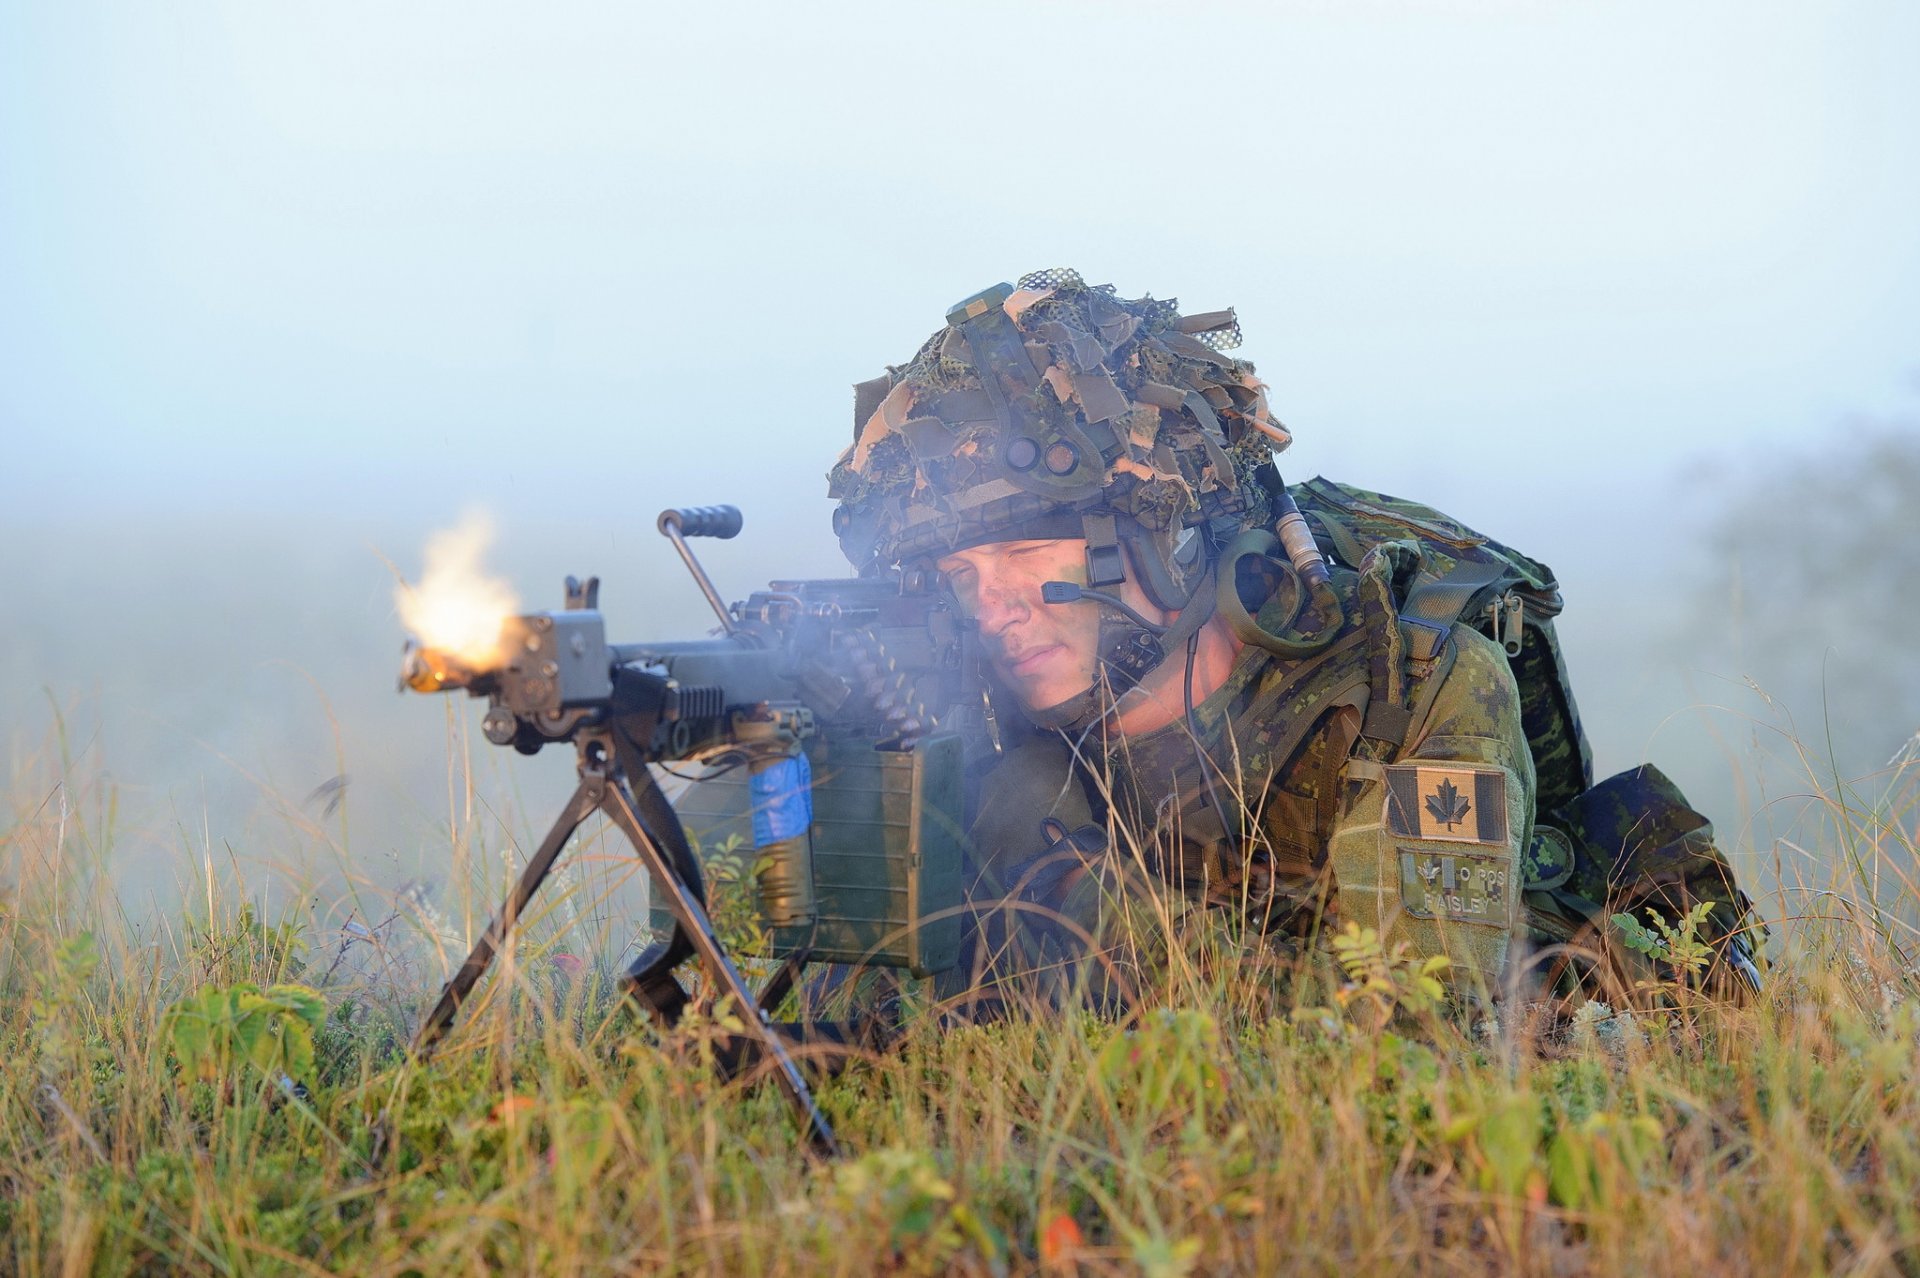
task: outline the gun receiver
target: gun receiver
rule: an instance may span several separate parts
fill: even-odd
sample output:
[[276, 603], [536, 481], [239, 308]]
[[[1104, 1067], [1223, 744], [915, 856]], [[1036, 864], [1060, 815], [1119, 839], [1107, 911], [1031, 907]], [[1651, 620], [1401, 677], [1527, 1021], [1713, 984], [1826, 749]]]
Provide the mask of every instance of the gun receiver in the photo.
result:
[[[746, 1015], [742, 1055], [774, 1074], [818, 1147], [832, 1149], [833, 1138], [783, 1040], [814, 1041], [809, 1024], [778, 1026], [765, 1019], [810, 960], [870, 964], [932, 974], [958, 959], [963, 774], [991, 745], [972, 632], [945, 592], [918, 575], [778, 582], [727, 609], [686, 546], [685, 536], [733, 536], [742, 526], [739, 510], [724, 506], [665, 511], [658, 520], [724, 624], [719, 637], [659, 643], [609, 643], [598, 603], [598, 578], [568, 579], [566, 608], [505, 618], [492, 661], [478, 664], [410, 642], [403, 659], [401, 686], [423, 692], [462, 690], [488, 701], [482, 728], [489, 741], [531, 754], [555, 743], [573, 744], [581, 783], [490, 925], [423, 1023], [414, 1046], [424, 1055], [441, 1039], [577, 826], [598, 809], [623, 831], [645, 863], [672, 927], [670, 939], [649, 949], [627, 974], [628, 990], [645, 1009], [670, 1024], [688, 1001], [672, 970], [694, 956]], [[711, 837], [733, 832], [752, 836], [757, 904], [782, 967], [758, 997], [750, 992], [712, 928], [701, 870], [683, 816]], [[649, 765], [690, 761], [710, 765], [673, 806]]]

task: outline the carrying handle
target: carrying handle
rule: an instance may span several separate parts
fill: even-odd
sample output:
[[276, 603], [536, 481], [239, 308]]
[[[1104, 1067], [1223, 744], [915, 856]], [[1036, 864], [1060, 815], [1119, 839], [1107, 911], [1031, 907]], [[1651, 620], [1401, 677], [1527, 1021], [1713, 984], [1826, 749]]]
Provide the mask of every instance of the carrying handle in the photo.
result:
[[702, 536], [729, 539], [741, 532], [743, 517], [737, 506], [722, 505], [667, 509], [658, 516], [657, 528], [673, 545], [727, 634], [735, 633], [736, 623], [712, 582], [687, 545], [684, 538]]

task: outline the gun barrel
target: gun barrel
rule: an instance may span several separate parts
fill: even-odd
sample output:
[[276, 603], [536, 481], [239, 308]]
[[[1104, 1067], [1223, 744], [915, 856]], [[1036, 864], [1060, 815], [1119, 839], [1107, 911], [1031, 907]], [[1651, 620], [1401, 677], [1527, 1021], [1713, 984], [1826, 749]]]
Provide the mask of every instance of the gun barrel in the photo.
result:
[[426, 647], [410, 641], [404, 651], [400, 676], [400, 687], [422, 693], [446, 692], [471, 686], [479, 673], [460, 661], [455, 655], [444, 650]]

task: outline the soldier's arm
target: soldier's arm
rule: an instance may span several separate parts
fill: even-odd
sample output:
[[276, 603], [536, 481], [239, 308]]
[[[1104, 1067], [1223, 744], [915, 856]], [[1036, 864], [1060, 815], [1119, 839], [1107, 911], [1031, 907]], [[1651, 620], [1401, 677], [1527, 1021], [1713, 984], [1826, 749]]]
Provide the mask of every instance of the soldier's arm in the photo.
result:
[[1341, 919], [1374, 928], [1389, 947], [1404, 940], [1418, 957], [1442, 953], [1451, 959], [1453, 984], [1464, 991], [1496, 994], [1519, 916], [1521, 853], [1531, 836], [1536, 778], [1522, 725], [1517, 687], [1502, 649], [1465, 625], [1455, 625], [1450, 638], [1456, 653], [1409, 738], [1409, 743], [1390, 764], [1355, 757], [1346, 765], [1341, 807], [1328, 845]]
[[970, 994], [994, 1002], [998, 984], [1047, 969], [1053, 986], [1071, 988], [1073, 971], [1057, 954], [1060, 944], [1097, 929], [1101, 897], [1098, 882], [1085, 873], [1089, 850], [1078, 846], [1085, 838], [1057, 840], [1057, 833], [1092, 830], [1090, 804], [1073, 772], [1065, 745], [1052, 734], [1010, 751], [985, 777], [968, 833], [965, 876], [968, 913], [963, 921], [962, 963], [935, 983], [939, 997], [957, 1003]]

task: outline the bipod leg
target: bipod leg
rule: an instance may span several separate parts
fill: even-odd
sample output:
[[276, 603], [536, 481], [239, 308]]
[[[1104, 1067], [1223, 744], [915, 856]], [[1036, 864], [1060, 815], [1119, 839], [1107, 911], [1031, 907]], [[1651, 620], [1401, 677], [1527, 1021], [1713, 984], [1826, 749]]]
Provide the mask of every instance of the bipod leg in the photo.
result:
[[673, 974], [678, 965], [693, 954], [692, 946], [686, 942], [677, 928], [670, 941], [651, 944], [632, 964], [621, 982], [626, 993], [654, 1018], [663, 1029], [670, 1029], [678, 1023], [690, 1001], [684, 988]]
[[[652, 944], [631, 964], [622, 982], [627, 994], [655, 1018], [662, 1028], [671, 1028], [679, 1021], [690, 1001], [684, 988], [673, 974], [675, 968], [695, 951], [677, 930], [671, 941]], [[811, 954], [808, 946], [789, 954], [756, 996], [756, 1005], [762, 1016], [770, 1016], [793, 989]]]
[[746, 1030], [745, 1035], [800, 1117], [813, 1149], [830, 1157], [838, 1154], [837, 1144], [830, 1127], [813, 1098], [810, 1089], [779, 1037], [770, 1029], [752, 993], [717, 937], [700, 899], [678, 872], [667, 852], [638, 814], [643, 805], [653, 809], [659, 823], [672, 822], [672, 833], [679, 834], [678, 818], [643, 765], [633, 780], [643, 797], [635, 799], [624, 779], [616, 776], [604, 795], [603, 810], [625, 832], [660, 888], [683, 936], [690, 943], [722, 994], [729, 996]]
[[789, 954], [759, 993], [756, 1002], [757, 1009], [763, 1017], [770, 1016], [792, 990], [811, 953], [810, 945]]
[[455, 975], [444, 985], [438, 1000], [418, 1030], [412, 1048], [417, 1058], [426, 1058], [446, 1035], [459, 1009], [492, 962], [526, 905], [548, 876], [566, 842], [590, 813], [604, 805], [609, 782], [603, 773], [587, 772], [485, 931]]

